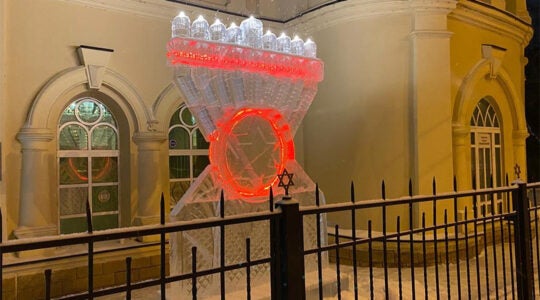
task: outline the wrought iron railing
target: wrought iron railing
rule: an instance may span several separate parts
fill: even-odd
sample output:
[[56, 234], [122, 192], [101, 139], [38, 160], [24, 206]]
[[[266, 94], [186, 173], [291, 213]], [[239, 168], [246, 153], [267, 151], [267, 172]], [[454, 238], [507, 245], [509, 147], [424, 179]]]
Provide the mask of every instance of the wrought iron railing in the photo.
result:
[[[232, 270], [245, 270], [245, 299], [252, 299], [251, 268], [261, 264], [270, 264], [271, 299], [306, 299], [306, 280], [305, 257], [317, 256], [317, 293], [319, 300], [324, 297], [323, 275], [335, 277], [334, 286], [338, 300], [343, 293], [350, 292], [357, 300], [360, 293], [369, 293], [371, 298], [378, 298], [378, 289], [387, 298], [393, 293], [405, 299], [445, 297], [474, 299], [485, 297], [531, 299], [540, 291], [540, 245], [537, 213], [539, 209], [536, 193], [540, 187], [540, 183], [528, 184], [520, 182], [503, 187], [458, 192], [454, 185], [454, 192], [438, 194], [434, 180], [432, 195], [416, 196], [412, 194], [412, 184], [409, 184], [409, 196], [387, 200], [384, 182], [381, 191], [381, 199], [356, 202], [354, 188], [351, 184], [351, 199], [346, 203], [319, 205], [319, 192], [314, 195], [316, 205], [299, 207], [299, 203], [286, 197], [275, 203], [270, 194], [268, 211], [240, 215], [226, 216], [223, 209], [225, 200], [222, 194], [219, 217], [185, 222], [165, 222], [165, 212], [162, 196], [160, 224], [100, 231], [93, 231], [90, 212], [87, 218], [89, 232], [29, 239], [0, 241], [0, 276], [4, 274], [3, 256], [9, 253], [86, 243], [88, 262], [87, 291], [76, 294], [62, 296], [57, 299], [91, 299], [95, 297], [121, 293], [131, 300], [133, 291], [152, 286], [160, 290], [161, 299], [174, 299], [174, 295], [167, 295], [166, 284], [183, 281], [191, 284], [190, 294], [196, 300], [198, 292], [197, 278], [210, 275], [219, 276], [221, 299], [226, 298], [225, 275]], [[245, 240], [245, 261], [226, 266], [224, 251], [220, 251], [220, 267], [197, 270], [197, 247], [191, 248], [192, 270], [184, 274], [167, 275], [165, 262], [166, 254], [166, 234], [190, 230], [216, 227], [221, 228], [219, 242], [224, 245], [226, 226], [269, 220], [270, 228], [269, 244], [271, 256], [252, 260], [250, 238]], [[94, 289], [94, 244], [101, 241], [159, 235], [160, 255], [160, 278], [134, 283], [131, 277], [131, 258], [126, 256], [126, 284], [99, 289]], [[334, 239], [326, 243], [321, 218], [335, 213], [348, 214], [341, 226], [335, 225], [330, 235]], [[304, 250], [303, 235], [306, 220], [315, 220], [317, 233], [316, 247]], [[490, 202], [500, 195], [505, 203], [505, 211], [480, 211], [478, 200], [484, 194]], [[56, 271], [48, 269], [44, 273], [45, 299], [51, 299], [51, 279]], [[323, 266], [325, 254], [330, 254], [332, 262], [331, 275]], [[343, 290], [344, 272], [350, 275], [350, 291]], [[358, 213], [370, 209], [369, 217], [358, 220]], [[400, 207], [397, 217], [387, 212], [394, 207]], [[373, 220], [377, 220], [381, 227], [379, 232], [374, 230]], [[342, 261], [346, 258], [352, 266], [345, 266]], [[401, 223], [404, 216], [408, 219], [408, 224]], [[0, 293], [3, 281], [0, 277]], [[380, 290], [375, 287], [382, 282]]]

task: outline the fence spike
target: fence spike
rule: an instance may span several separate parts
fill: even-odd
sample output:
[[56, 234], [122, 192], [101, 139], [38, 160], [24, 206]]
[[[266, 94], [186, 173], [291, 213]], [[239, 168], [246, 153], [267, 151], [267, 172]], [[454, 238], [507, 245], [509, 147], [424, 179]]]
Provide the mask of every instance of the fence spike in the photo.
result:
[[473, 190], [476, 190], [476, 176], [473, 176], [472, 179], [472, 186]]
[[508, 173], [505, 173], [505, 181], [507, 187], [509, 184], [509, 178]]
[[92, 233], [93, 231], [92, 216], [91, 212], [89, 199], [87, 198], [85, 210], [86, 210], [86, 214], [87, 228], [88, 233]]
[[269, 199], [270, 211], [273, 212], [274, 210], [274, 203], [273, 188], [274, 187], [270, 186], [269, 193]]
[[434, 176], [432, 180], [432, 185], [433, 195], [436, 195], [436, 180]]
[[337, 294], [341, 296], [341, 277], [340, 272], [341, 274], [340, 265], [340, 250], [339, 231], [339, 225], [335, 224], [335, 234], [336, 254], [335, 252], [336, 258], [335, 256], [336, 262], [336, 274], [337, 280], [336, 278], [337, 288]]
[[131, 270], [132, 258], [133, 257], [129, 256], [125, 258], [126, 268], [126, 300], [131, 300]]
[[409, 183], [408, 188], [409, 196], [412, 197], [413, 195], [413, 189], [412, 180], [413, 179], [409, 178]]
[[246, 262], [246, 298], [247, 300], [251, 300], [251, 261], [250, 238], [246, 238], [245, 244]]
[[386, 198], [385, 183], [385, 182], [383, 179], [381, 186], [382, 199], [385, 200]]
[[453, 188], [454, 192], [457, 192], [457, 179], [455, 175], [453, 177]]
[[[4, 265], [3, 256], [3, 252], [0, 248], [0, 268], [2, 268], [2, 270], [0, 270], [0, 297], [1, 297], [4, 290], [3, 285], [3, 269]], [[3, 243], [3, 221], [2, 210], [0, 207], [0, 244]]]
[[224, 196], [224, 192], [222, 188], [220, 195], [220, 217], [223, 218], [224, 218], [225, 214], [224, 201], [225, 203], [224, 199], [225, 201]]
[[374, 299], [374, 291], [373, 270], [373, 264], [372, 243], [372, 221], [368, 219], [368, 251], [369, 271], [370, 297], [372, 299]]
[[[428, 278], [427, 273], [426, 244], [426, 227], [425, 212], [423, 212], [422, 215], [422, 252], [424, 257], [423, 260], [424, 290], [424, 299], [429, 299], [428, 296]], [[438, 271], [436, 271], [436, 276], [438, 276]]]
[[318, 183], [316, 183], [315, 192], [315, 196], [316, 206], [319, 206], [320, 204], [320, 193]]
[[51, 299], [51, 284], [52, 270], [50, 269], [46, 269], [45, 271], [44, 269], [45, 285], [45, 299], [47, 300]]
[[4, 242], [3, 241], [3, 215], [2, 208], [0, 208], [0, 243]]
[[355, 182], [351, 181], [350, 189], [351, 195], [351, 202], [354, 203], [355, 203], [355, 194], [354, 183]]
[[396, 242], [397, 250], [397, 263], [398, 275], [399, 295], [401, 299], [402, 297], [402, 272], [401, 251], [401, 232], [400, 217], [398, 214], [396, 222], [396, 227], [397, 237], [396, 235], [397, 243]]
[[[160, 291], [161, 299], [166, 299], [166, 292], [165, 279], [166, 275], [165, 264], [165, 252], [166, 254], [165, 245], [166, 242], [165, 237], [165, 233], [161, 231], [160, 238]], [[162, 191], [160, 199], [160, 221], [161, 225], [165, 225], [165, 204], [164, 195]]]
[[490, 188], [493, 188], [494, 186], [493, 175], [491, 172], [490, 176], [489, 183]]
[[197, 299], [197, 252], [197, 247], [193, 246], [191, 250], [192, 250], [192, 275], [192, 297], [193, 299]]
[[162, 191], [160, 199], [160, 224], [163, 225], [165, 224], [165, 204], [164, 195]]

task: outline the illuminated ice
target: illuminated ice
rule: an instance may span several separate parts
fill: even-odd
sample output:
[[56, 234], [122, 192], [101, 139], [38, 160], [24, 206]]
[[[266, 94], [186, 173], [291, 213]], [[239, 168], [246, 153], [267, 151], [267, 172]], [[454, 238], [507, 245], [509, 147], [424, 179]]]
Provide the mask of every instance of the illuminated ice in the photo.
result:
[[304, 55], [304, 41], [297, 36], [295, 36], [293, 40], [291, 42], [291, 53], [297, 55]]
[[315, 58], [316, 57], [317, 47], [315, 43], [310, 39], [306, 39], [308, 40], [304, 43], [304, 55], [307, 57]]
[[241, 22], [240, 28], [244, 32], [246, 45], [255, 48], [261, 48], [262, 46], [263, 25], [261, 21], [253, 17], [251, 17]]
[[190, 31], [191, 23], [190, 18], [183, 13], [185, 12], [180, 12], [179, 15], [174, 18], [172, 22], [172, 37], [188, 37], [191, 35]]
[[207, 21], [205, 20], [203, 16], [200, 16], [192, 23], [191, 28], [191, 35], [193, 38], [200, 39], [209, 40], [210, 38], [209, 25]]
[[242, 45], [245, 43], [245, 36], [243, 31], [234, 22], [227, 28], [226, 33], [226, 42], [235, 44]]
[[262, 48], [265, 50], [269, 50], [276, 51], [276, 36], [269, 30], [263, 35], [262, 40]]
[[282, 33], [277, 39], [277, 50], [281, 52], [288, 53], [290, 53], [291, 44], [291, 40], [289, 36], [288, 36], [284, 33]]
[[[219, 201], [221, 190], [225, 196], [225, 214], [230, 215], [269, 211], [268, 194], [271, 186], [278, 200], [284, 193], [278, 186], [277, 175], [285, 170], [294, 174], [294, 186], [289, 187], [289, 194], [303, 206], [315, 204], [315, 185], [295, 159], [293, 138], [317, 91], [317, 85], [323, 78], [323, 63], [314, 57], [315, 51], [309, 40], [305, 43], [299, 38], [293, 40], [293, 55], [287, 53], [292, 50], [289, 36], [283, 35], [278, 38], [271, 34], [262, 35], [262, 22], [251, 17], [240, 27], [233, 24], [225, 31], [225, 42], [210, 41], [202, 35], [195, 34], [199, 27], [204, 27], [203, 19], [194, 21], [191, 28], [193, 38], [179, 37], [171, 39], [168, 45], [168, 59], [175, 72], [175, 81], [185, 98], [187, 106], [195, 117], [205, 139], [210, 142], [210, 164], [196, 179], [171, 212], [171, 219], [187, 221], [219, 216], [220, 206]], [[171, 234], [171, 274], [182, 274], [191, 271], [191, 247], [197, 247], [197, 271], [220, 266], [219, 227]], [[268, 221], [239, 225], [227, 226], [225, 230], [225, 265], [237, 264], [245, 261], [245, 238], [251, 238], [251, 260], [269, 257], [270, 234]], [[304, 249], [310, 249], [316, 247], [317, 221], [314, 216], [304, 218]], [[219, 292], [220, 282], [219, 275], [200, 277], [198, 283], [200, 297], [208, 296]], [[245, 288], [245, 270], [226, 272], [226, 291]], [[262, 264], [251, 269], [252, 286], [269, 281], [269, 264]], [[313, 256], [306, 258], [306, 272], [317, 270], [317, 258]], [[191, 281], [181, 282], [179, 293], [190, 293]], [[326, 229], [325, 218], [321, 218], [321, 240], [326, 243]], [[221, 33], [223, 28], [214, 22], [208, 33], [215, 39], [212, 28], [222, 28], [215, 31]], [[326, 255], [323, 259], [323, 266], [327, 263]], [[321, 192], [321, 205], [325, 197]]]
[[218, 19], [216, 19], [214, 23], [211, 25], [209, 29], [210, 33], [210, 39], [214, 41], [225, 42], [226, 36], [226, 28], [224, 24]]

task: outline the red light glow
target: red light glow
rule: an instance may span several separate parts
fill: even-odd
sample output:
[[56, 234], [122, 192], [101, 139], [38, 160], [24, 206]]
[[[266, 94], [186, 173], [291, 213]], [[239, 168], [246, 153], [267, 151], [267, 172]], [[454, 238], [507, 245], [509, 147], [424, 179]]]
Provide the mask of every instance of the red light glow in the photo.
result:
[[320, 60], [311, 58], [252, 48], [231, 44], [185, 38], [172, 38], [168, 44], [168, 51], [167, 56], [171, 65], [185, 65], [193, 67], [200, 67], [215, 68], [227, 70], [240, 70], [250, 72], [263, 73], [278, 77], [282, 77], [310, 81], [320, 82], [323, 78], [323, 64]]
[[[73, 174], [82, 181], [88, 182], [88, 176], [84, 176], [75, 165], [72, 157], [68, 158], [68, 164], [71, 170], [72, 174]], [[110, 171], [111, 167], [112, 166], [110, 157], [106, 157], [105, 166], [102, 167], [97, 174], [93, 176], [93, 180], [98, 180], [100, 179]], [[83, 171], [87, 172], [87, 169]]]
[[244, 108], [239, 110], [230, 117], [225, 119], [211, 136], [209, 154], [212, 167], [225, 189], [231, 189], [245, 198], [268, 195], [269, 188], [277, 182], [277, 175], [283, 171], [287, 162], [294, 159], [294, 145], [289, 126], [281, 113], [274, 109], [263, 108]]

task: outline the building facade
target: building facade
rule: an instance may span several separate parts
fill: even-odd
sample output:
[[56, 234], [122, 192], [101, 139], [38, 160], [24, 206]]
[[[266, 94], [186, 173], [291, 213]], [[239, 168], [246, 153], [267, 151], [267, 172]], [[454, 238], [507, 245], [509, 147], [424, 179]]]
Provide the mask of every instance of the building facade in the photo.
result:
[[526, 56], [528, 59], [528, 63], [525, 69], [526, 75], [526, 97], [526, 109], [527, 123], [529, 127], [530, 136], [527, 140], [528, 166], [528, 181], [533, 182], [540, 180], [540, 158], [537, 154], [540, 150], [540, 125], [539, 116], [540, 112], [538, 104], [540, 101], [540, 37], [538, 31], [540, 27], [540, 4], [536, 1], [527, 1], [528, 7], [532, 21], [533, 27], [535, 29], [533, 37], [526, 50]]
[[[0, 127], [1, 161], [0, 204], [4, 218], [4, 235], [7, 239], [84, 231], [84, 203], [89, 198], [96, 227], [102, 229], [154, 223], [158, 220], [160, 194], [164, 193], [169, 204], [176, 202], [208, 162], [208, 145], [197, 130], [196, 121], [183, 106], [184, 98], [172, 83], [172, 72], [166, 64], [166, 44], [170, 37], [170, 20], [182, 9], [193, 17], [202, 13], [209, 19], [217, 15], [226, 23], [241, 20], [236, 17], [161, 0], [107, 0], [0, 0]], [[380, 181], [386, 180], [389, 198], [407, 195], [410, 177], [415, 194], [432, 194], [432, 178], [437, 178], [437, 191], [451, 191], [454, 174], [461, 190], [471, 188], [474, 176], [479, 187], [503, 184], [506, 172], [512, 177], [515, 164], [521, 166], [522, 177], [526, 177], [525, 141], [528, 135], [525, 119], [524, 84], [525, 49], [533, 33], [525, 0], [426, 0], [376, 1], [350, 0], [329, 5], [286, 23], [268, 22], [264, 26], [314, 39], [318, 45], [318, 56], [325, 62], [325, 79], [319, 86], [319, 92], [296, 138], [296, 155], [314, 181], [318, 182], [329, 202], [347, 201], [349, 181], [356, 181], [359, 200], [380, 197]], [[417, 207], [418, 213], [428, 208]]]

